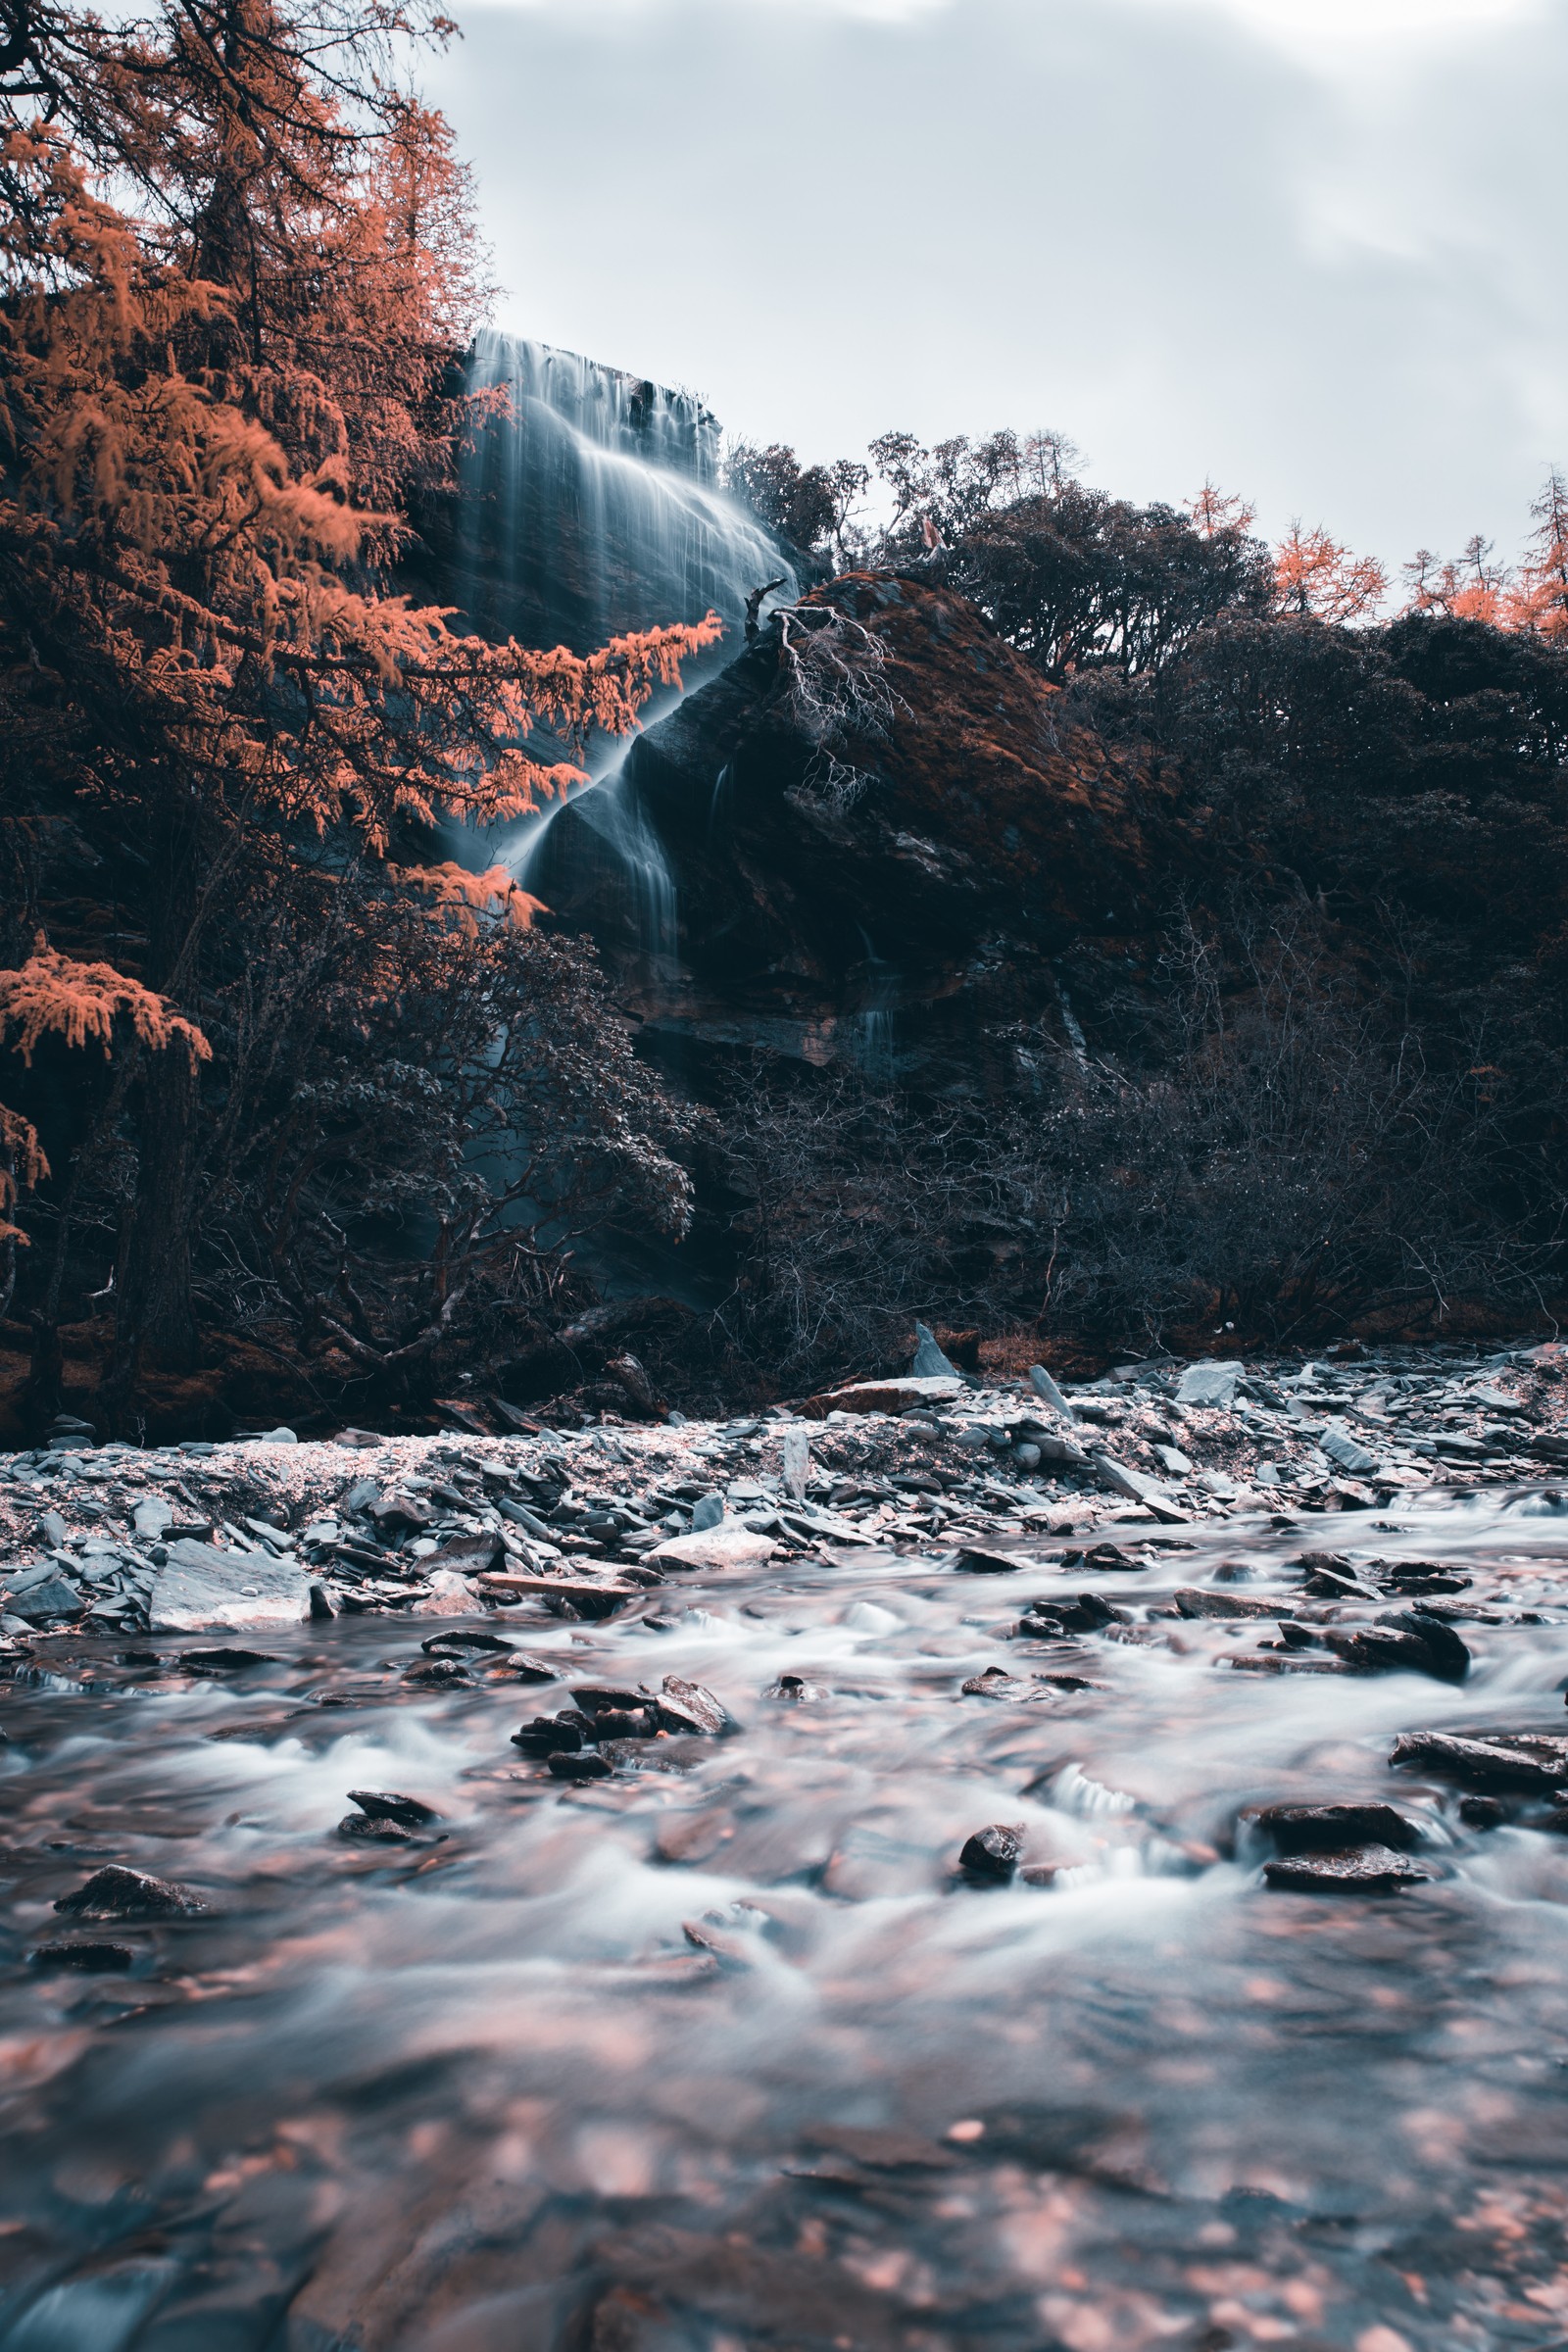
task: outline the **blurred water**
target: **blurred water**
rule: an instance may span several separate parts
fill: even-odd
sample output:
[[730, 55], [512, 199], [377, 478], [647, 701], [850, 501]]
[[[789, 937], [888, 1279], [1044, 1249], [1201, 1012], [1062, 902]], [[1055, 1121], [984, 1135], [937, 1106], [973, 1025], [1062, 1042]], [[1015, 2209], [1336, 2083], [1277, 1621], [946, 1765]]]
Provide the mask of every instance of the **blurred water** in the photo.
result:
[[[221, 1683], [116, 1661], [107, 1644], [56, 1640], [49, 1688], [18, 1681], [5, 1696], [6, 1903], [0, 1946], [0, 2063], [6, 2176], [0, 2222], [0, 2345], [7, 2352], [355, 2352], [785, 2346], [1345, 2346], [1348, 2352], [1558, 2343], [1566, 2325], [1568, 1841], [1526, 1818], [1485, 1834], [1462, 1823], [1451, 1791], [1387, 1764], [1393, 1738], [1411, 1728], [1566, 1730], [1568, 1515], [1540, 1495], [1513, 1495], [1298, 1526], [1126, 1532], [1152, 1564], [1109, 1574], [1043, 1564], [993, 1578], [887, 1551], [684, 1579], [647, 1611], [674, 1624], [511, 1621], [564, 1683], [431, 1692], [400, 1681], [429, 1622], [349, 1619], [269, 1642], [276, 1660]], [[1295, 1599], [1303, 1548], [1455, 1561], [1473, 1579], [1470, 1681], [1272, 1670], [1274, 1624], [1162, 1617], [1178, 1585]], [[1238, 1812], [1253, 1802], [1390, 1797], [1423, 1825], [1432, 1883], [1393, 1897], [1323, 1898], [1267, 1891]], [[581, 1681], [651, 1682], [673, 1673], [710, 1686], [735, 1719], [732, 1737], [630, 1748], [615, 1779], [569, 1791], [509, 1745], [509, 1733]], [[50, 1905], [110, 1860], [194, 1886], [213, 1905], [203, 1920], [88, 1931], [134, 1947], [129, 1977], [41, 1974], [26, 1953], [67, 1929]], [[441, 1840], [365, 1849], [333, 1835], [350, 1788], [405, 1789], [439, 1808]], [[1066, 1648], [1012, 1638], [1026, 1599], [1094, 1586], [1132, 1620]], [[1056, 1878], [977, 1891], [954, 1872], [964, 1837], [991, 1822], [1022, 1825], [1025, 1863]], [[1000, 1663], [1015, 1676], [1071, 1670], [1092, 1687], [1001, 1700], [959, 1694], [962, 1681]], [[815, 1690], [805, 1702], [768, 1695], [783, 1673]]]
[[[470, 393], [504, 392], [506, 411], [481, 427], [463, 470], [465, 544], [459, 559], [459, 589], [474, 619], [488, 631], [588, 653], [620, 633], [719, 613], [726, 631], [715, 651], [683, 664], [682, 690], [661, 689], [643, 715], [650, 724], [739, 651], [747, 597], [769, 581], [782, 581], [764, 609], [798, 592], [794, 571], [753, 514], [718, 484], [719, 427], [696, 398], [532, 340], [484, 329], [476, 339], [466, 372]], [[676, 944], [675, 887], [663, 845], [624, 782], [625, 742], [608, 738], [590, 754], [591, 785], [574, 801], [590, 831], [574, 830], [571, 856], [602, 855], [628, 894], [640, 945], [651, 957], [673, 956]], [[551, 832], [559, 805], [507, 829], [485, 854], [500, 855], [525, 886], [550, 896]]]

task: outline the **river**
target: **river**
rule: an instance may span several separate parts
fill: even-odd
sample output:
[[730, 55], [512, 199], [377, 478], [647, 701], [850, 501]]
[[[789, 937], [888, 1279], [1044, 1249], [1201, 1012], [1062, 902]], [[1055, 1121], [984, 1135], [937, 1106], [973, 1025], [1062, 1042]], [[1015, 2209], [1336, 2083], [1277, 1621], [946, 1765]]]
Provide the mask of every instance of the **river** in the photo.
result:
[[[1138, 1530], [1126, 1569], [1052, 1563], [969, 1576], [936, 1553], [873, 1551], [683, 1577], [637, 1616], [588, 1626], [514, 1610], [485, 1618], [561, 1676], [522, 1686], [501, 1652], [449, 1690], [404, 1677], [462, 1623], [349, 1616], [270, 1636], [265, 1662], [225, 1674], [182, 1669], [191, 1641], [50, 1640], [5, 1690], [0, 2346], [12, 2352], [730, 2352], [753, 2346], [1106, 2352], [1279, 2343], [1358, 2352], [1555, 2345], [1568, 2338], [1568, 1842], [1544, 1805], [1505, 1799], [1497, 1827], [1461, 1819], [1458, 1788], [1388, 1762], [1396, 1736], [1421, 1729], [1566, 1732], [1568, 1507], [1551, 1490], [1517, 1488], [1297, 1522]], [[1470, 1679], [1343, 1672], [1326, 1649], [1279, 1650], [1273, 1619], [1172, 1616], [1176, 1589], [1266, 1599], [1298, 1618], [1304, 1549], [1445, 1565]], [[1399, 1805], [1428, 1877], [1394, 1893], [1330, 1896], [1270, 1888], [1247, 1806], [1363, 1799]], [[728, 1736], [624, 1743], [611, 1779], [565, 1786], [509, 1737], [584, 1683], [659, 1685], [668, 1675], [705, 1685], [730, 1714]], [[201, 1916], [91, 1928], [51, 1907], [109, 1862], [194, 1887]], [[413, 1793], [440, 1817], [394, 1846], [340, 1836], [350, 1788]], [[1102, 1632], [1063, 1642], [1017, 1637], [1024, 1602], [1089, 1590], [1122, 1613]], [[1022, 1871], [992, 1886], [956, 1870], [963, 1840], [988, 1824], [1021, 1825]], [[93, 1975], [28, 1957], [59, 1937], [118, 1942], [131, 1965]], [[960, 1688], [999, 1665], [1013, 1680], [996, 1699]]]

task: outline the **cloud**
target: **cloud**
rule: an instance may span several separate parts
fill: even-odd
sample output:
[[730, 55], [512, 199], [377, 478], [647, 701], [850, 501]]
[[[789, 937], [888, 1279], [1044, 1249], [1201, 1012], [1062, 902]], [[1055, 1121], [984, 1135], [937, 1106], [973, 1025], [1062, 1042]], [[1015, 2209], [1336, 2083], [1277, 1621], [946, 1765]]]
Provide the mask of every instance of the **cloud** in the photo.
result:
[[1210, 475], [1256, 498], [1272, 528], [1300, 514], [1397, 563], [1417, 544], [1457, 546], [1477, 527], [1512, 545], [1547, 461], [1568, 456], [1568, 325], [1561, 299], [1555, 126], [1568, 113], [1568, 4], [1551, 0], [1402, 1], [1257, 0], [515, 0], [469, 11], [466, 41], [431, 76], [474, 161], [509, 297], [503, 323], [701, 390], [734, 430], [831, 458], [894, 424], [940, 435], [1050, 421], [1090, 451], [1095, 478], [1133, 497], [1181, 497]]

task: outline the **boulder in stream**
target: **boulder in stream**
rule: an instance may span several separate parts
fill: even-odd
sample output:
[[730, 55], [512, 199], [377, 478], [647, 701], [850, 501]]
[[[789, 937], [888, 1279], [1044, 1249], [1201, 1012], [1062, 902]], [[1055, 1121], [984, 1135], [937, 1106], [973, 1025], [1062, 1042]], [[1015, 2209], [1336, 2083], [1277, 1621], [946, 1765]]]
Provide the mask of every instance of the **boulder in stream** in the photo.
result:
[[93, 1874], [78, 1890], [56, 1901], [53, 1908], [60, 1913], [89, 1919], [136, 1920], [203, 1915], [209, 1906], [190, 1889], [126, 1866], [107, 1865]]
[[958, 1856], [959, 1871], [972, 1882], [995, 1885], [1009, 1882], [1016, 1871], [1023, 1848], [1023, 1829], [1014, 1825], [990, 1825], [967, 1838]]

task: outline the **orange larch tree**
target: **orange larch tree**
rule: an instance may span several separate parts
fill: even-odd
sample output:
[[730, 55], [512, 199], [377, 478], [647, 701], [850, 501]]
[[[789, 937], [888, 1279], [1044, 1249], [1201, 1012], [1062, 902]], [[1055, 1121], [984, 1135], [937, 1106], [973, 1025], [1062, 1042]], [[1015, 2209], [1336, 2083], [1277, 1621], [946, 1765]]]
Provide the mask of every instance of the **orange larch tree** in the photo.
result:
[[[712, 614], [626, 636], [586, 658], [456, 634], [450, 613], [396, 593], [388, 569], [409, 542], [408, 498], [448, 471], [466, 417], [445, 387], [484, 291], [463, 172], [442, 121], [395, 86], [388, 61], [419, 24], [392, 0], [175, 0], [144, 21], [28, 8], [0, 53], [0, 825], [18, 869], [37, 874], [36, 841], [70, 836], [83, 859], [130, 865], [126, 990], [141, 988], [195, 1030], [215, 936], [233, 919], [239, 878], [268, 858], [286, 892], [294, 844], [313, 862], [380, 861], [455, 817], [478, 826], [522, 814], [581, 776], [580, 755], [593, 731], [626, 732], [650, 693], [719, 630]], [[116, 1293], [122, 1380], [144, 1354], [188, 1363], [197, 1345], [192, 1267], [200, 1071], [194, 1054], [160, 1053], [146, 1034], [131, 1037], [106, 1114], [129, 1125], [135, 1175], [120, 1211]], [[17, 924], [47, 911], [28, 881]], [[543, 732], [571, 756], [536, 756]]]
[[1332, 538], [1323, 527], [1305, 531], [1298, 519], [1275, 550], [1275, 578], [1278, 609], [1286, 615], [1341, 624], [1374, 618], [1387, 593], [1387, 574], [1376, 558], [1359, 558]]

